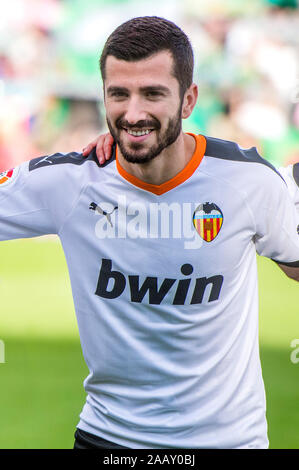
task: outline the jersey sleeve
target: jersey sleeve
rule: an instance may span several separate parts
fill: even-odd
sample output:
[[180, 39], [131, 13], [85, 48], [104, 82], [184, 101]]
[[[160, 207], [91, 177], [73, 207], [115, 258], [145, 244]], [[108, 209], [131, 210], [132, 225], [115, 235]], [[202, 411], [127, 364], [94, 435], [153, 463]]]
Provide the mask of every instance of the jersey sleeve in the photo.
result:
[[[0, 240], [33, 237], [48, 234], [57, 234], [81, 189], [80, 183], [75, 185], [70, 170], [70, 165], [49, 165], [41, 163], [49, 157], [40, 157], [40, 158], [28, 161], [13, 169], [2, 173], [0, 177]], [[55, 162], [55, 158], [49, 161]]]
[[262, 175], [259, 185], [260, 189], [252, 197], [251, 205], [256, 226], [256, 233], [254, 238], [257, 254], [270, 258], [279, 263], [289, 266], [299, 267], [299, 222], [293, 198], [290, 193], [289, 188], [284, 179], [271, 169], [265, 168]]

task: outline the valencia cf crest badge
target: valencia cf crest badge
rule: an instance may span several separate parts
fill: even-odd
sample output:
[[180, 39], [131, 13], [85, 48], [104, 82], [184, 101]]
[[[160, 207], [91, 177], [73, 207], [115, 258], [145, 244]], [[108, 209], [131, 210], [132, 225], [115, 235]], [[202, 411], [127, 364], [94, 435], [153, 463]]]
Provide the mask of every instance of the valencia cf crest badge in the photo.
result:
[[207, 242], [213, 241], [219, 233], [223, 223], [223, 214], [220, 208], [214, 203], [207, 202], [202, 204], [198, 205], [193, 215], [193, 224], [201, 238]]

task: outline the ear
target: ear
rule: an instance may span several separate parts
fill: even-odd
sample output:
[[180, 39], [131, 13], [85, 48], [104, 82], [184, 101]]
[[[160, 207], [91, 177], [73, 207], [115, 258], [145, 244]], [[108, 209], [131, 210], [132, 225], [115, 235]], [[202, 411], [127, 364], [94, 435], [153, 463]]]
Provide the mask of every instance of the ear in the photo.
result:
[[187, 119], [191, 114], [194, 108], [197, 101], [198, 95], [198, 87], [195, 83], [191, 83], [193, 84], [186, 90], [183, 101], [182, 112], [182, 119]]

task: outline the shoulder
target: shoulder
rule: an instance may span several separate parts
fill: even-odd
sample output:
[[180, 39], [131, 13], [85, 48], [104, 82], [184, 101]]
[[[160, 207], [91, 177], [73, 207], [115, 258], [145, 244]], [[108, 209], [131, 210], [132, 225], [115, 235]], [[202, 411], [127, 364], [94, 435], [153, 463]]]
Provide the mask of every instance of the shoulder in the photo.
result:
[[60, 153], [56, 153], [51, 155], [47, 155], [30, 160], [28, 168], [30, 172], [37, 169], [44, 167], [55, 167], [58, 165], [64, 165], [68, 164], [78, 166], [82, 166], [88, 162], [92, 162], [98, 167], [105, 167], [115, 159], [114, 151], [112, 158], [108, 161], [101, 165], [98, 160], [96, 155], [96, 151], [94, 148], [87, 157], [83, 157], [82, 153], [75, 152], [71, 152], [66, 154]]
[[243, 177], [250, 178], [250, 175], [254, 175], [255, 178], [259, 179], [259, 176], [263, 178], [266, 177], [283, 180], [283, 177], [277, 169], [268, 161], [263, 158], [257, 151], [256, 147], [252, 147], [247, 149], [242, 148], [235, 142], [206, 136], [206, 147], [205, 156], [214, 159], [218, 159], [218, 161], [226, 162], [226, 166], [229, 165], [229, 168], [234, 170], [243, 174]]
[[0, 174], [0, 198], [7, 197], [12, 192], [25, 191], [34, 193], [45, 194], [49, 191], [53, 195], [62, 191], [80, 191], [82, 187], [94, 180], [103, 180], [106, 176], [111, 177], [111, 172], [107, 169], [114, 166], [109, 164], [114, 162], [114, 157], [102, 165], [99, 164], [95, 150], [90, 153], [88, 157], [83, 157], [82, 153], [72, 152], [66, 154], [60, 153], [38, 157], [24, 162], [12, 169], [5, 171]]
[[56, 153], [51, 155], [47, 155], [32, 159], [28, 162], [27, 173], [30, 180], [36, 180], [40, 182], [39, 184], [44, 181], [48, 184], [52, 182], [56, 184], [65, 182], [67, 185], [74, 184], [81, 186], [89, 182], [90, 179], [102, 179], [105, 175], [109, 166], [115, 159], [114, 155], [109, 161], [107, 161], [101, 166], [97, 158], [95, 148], [87, 157], [83, 157], [82, 153], [72, 152], [66, 154], [60, 153]]

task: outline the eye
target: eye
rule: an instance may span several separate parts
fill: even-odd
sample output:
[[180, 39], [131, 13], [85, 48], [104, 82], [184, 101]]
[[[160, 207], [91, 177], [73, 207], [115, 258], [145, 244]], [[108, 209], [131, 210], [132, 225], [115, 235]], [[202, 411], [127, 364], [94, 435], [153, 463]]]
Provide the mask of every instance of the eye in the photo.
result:
[[162, 96], [163, 94], [159, 91], [155, 90], [151, 90], [146, 93], [146, 96], [150, 98], [157, 98]]
[[115, 91], [110, 93], [110, 97], [112, 97], [118, 99], [123, 99], [127, 97], [129, 95], [126, 92], [122, 91]]

